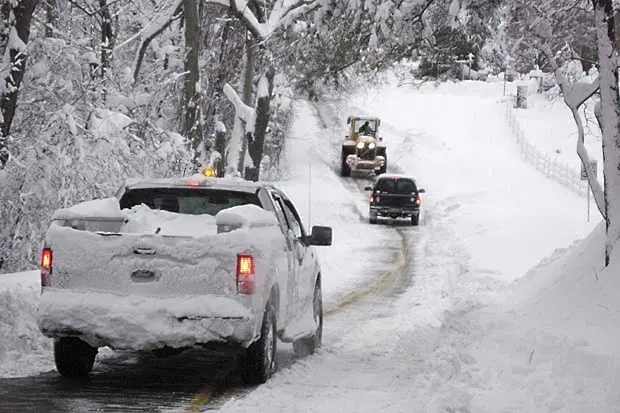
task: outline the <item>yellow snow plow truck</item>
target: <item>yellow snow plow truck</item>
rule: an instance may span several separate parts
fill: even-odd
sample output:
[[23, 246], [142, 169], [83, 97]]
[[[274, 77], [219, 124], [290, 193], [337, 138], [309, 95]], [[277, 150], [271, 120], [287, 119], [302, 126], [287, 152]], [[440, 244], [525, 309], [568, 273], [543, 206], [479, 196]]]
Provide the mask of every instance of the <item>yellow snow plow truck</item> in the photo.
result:
[[380, 119], [372, 117], [356, 116], [349, 116], [346, 123], [350, 125], [350, 130], [342, 145], [341, 154], [341, 176], [346, 177], [351, 175], [354, 171], [374, 173], [378, 175], [386, 172], [387, 164], [386, 148], [383, 143], [381, 138], [378, 133], [378, 129], [380, 125]]

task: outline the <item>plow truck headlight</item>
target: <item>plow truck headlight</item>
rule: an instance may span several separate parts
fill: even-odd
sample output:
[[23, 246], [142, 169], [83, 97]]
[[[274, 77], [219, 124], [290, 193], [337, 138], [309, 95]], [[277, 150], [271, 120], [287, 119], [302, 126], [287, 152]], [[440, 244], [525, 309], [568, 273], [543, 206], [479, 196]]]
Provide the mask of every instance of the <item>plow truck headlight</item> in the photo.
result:
[[365, 145], [364, 146], [364, 142], [358, 142], [356, 146], [357, 146], [358, 149], [363, 149]]
[[369, 146], [369, 149], [373, 149], [375, 148], [375, 144], [374, 142], [370, 142], [368, 146]]

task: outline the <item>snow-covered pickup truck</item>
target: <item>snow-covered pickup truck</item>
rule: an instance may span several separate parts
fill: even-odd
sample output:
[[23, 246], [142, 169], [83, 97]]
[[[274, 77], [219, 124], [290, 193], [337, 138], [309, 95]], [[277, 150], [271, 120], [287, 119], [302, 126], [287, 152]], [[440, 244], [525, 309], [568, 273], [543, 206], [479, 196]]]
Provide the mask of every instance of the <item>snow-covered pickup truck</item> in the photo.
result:
[[296, 352], [313, 352], [321, 343], [323, 317], [321, 287], [321, 271], [312, 245], [332, 245], [332, 228], [315, 226], [308, 235], [292, 202], [284, 193], [271, 185], [234, 179], [211, 178], [198, 175], [187, 178], [129, 181], [115, 197], [84, 202], [56, 212], [46, 234], [41, 260], [42, 291], [38, 313], [38, 325], [43, 334], [54, 339], [54, 356], [57, 369], [62, 375], [74, 377], [86, 375], [92, 370], [99, 347], [138, 351], [179, 350], [198, 346], [218, 351], [231, 349], [241, 358], [243, 379], [249, 383], [263, 383], [274, 373], [277, 338], [293, 344]]

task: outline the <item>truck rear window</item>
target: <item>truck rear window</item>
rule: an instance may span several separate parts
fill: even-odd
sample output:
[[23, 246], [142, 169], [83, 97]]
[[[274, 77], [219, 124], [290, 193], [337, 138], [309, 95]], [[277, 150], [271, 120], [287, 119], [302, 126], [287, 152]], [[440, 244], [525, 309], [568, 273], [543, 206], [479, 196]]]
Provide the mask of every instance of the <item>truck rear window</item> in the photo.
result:
[[152, 209], [159, 209], [171, 212], [196, 215], [204, 214], [215, 215], [221, 210], [239, 205], [252, 204], [262, 207], [257, 194], [252, 193], [202, 188], [138, 188], [129, 190], [122, 195], [120, 202], [121, 209], [129, 209], [142, 203]]
[[381, 178], [376, 184], [376, 191], [398, 194], [411, 194], [417, 192], [416, 184], [410, 179], [404, 178]]

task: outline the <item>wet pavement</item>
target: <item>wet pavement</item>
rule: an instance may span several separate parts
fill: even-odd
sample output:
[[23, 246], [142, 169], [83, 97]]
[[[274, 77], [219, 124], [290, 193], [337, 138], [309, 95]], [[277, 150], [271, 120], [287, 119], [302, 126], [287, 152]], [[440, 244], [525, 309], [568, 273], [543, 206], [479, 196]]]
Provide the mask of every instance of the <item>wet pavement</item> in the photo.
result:
[[193, 350], [177, 355], [163, 358], [154, 356], [140, 357], [108, 356], [97, 362], [91, 376], [85, 379], [73, 380], [64, 378], [54, 371], [33, 377], [0, 379], [0, 413], [33, 412], [147, 412], [200, 411], [200, 405], [208, 402], [208, 398], [218, 387], [236, 385], [241, 386], [236, 373], [236, 362], [229, 358], [214, 357], [206, 352]]

